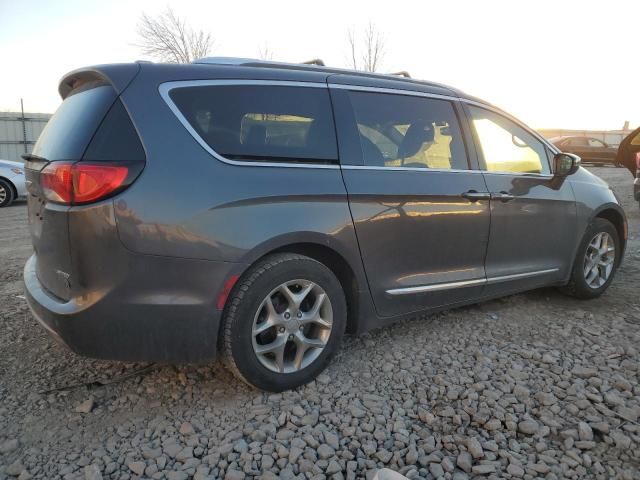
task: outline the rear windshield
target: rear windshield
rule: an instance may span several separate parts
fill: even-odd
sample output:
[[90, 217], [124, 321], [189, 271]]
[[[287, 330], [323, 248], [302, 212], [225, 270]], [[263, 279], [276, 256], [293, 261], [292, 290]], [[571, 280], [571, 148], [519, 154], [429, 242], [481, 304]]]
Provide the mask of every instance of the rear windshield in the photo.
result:
[[321, 88], [277, 86], [239, 86], [201, 86], [175, 88], [170, 93], [170, 97], [196, 133], [217, 153], [231, 159], [261, 161], [312, 162], [335, 163], [338, 159], [334, 124], [328, 91]]
[[113, 103], [117, 95], [112, 86], [103, 85], [73, 93], [66, 98], [49, 121], [40, 136], [31, 154], [50, 160], [79, 160], [100, 123], [108, 110]]

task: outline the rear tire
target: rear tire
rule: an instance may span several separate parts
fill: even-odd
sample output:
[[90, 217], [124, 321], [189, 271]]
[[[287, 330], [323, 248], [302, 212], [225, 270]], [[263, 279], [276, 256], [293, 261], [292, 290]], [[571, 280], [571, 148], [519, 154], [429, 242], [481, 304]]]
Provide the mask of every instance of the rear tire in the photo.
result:
[[[595, 218], [588, 227], [579, 246], [574, 262], [571, 277], [569, 283], [561, 289], [564, 293], [577, 298], [588, 299], [599, 297], [610, 285], [615, 275], [620, 260], [621, 248], [617, 230], [611, 222], [602, 218]], [[613, 247], [613, 251], [609, 250]]]
[[340, 283], [332, 271], [320, 262], [298, 254], [283, 253], [268, 256], [249, 269], [237, 283], [227, 302], [223, 316], [222, 331], [222, 357], [225, 364], [238, 378], [259, 389], [276, 392], [295, 388], [311, 381], [324, 370], [337, 350], [346, 327], [347, 312], [345, 295]]
[[0, 179], [0, 208], [9, 206], [13, 203], [14, 199], [14, 190], [11, 184], [4, 180]]

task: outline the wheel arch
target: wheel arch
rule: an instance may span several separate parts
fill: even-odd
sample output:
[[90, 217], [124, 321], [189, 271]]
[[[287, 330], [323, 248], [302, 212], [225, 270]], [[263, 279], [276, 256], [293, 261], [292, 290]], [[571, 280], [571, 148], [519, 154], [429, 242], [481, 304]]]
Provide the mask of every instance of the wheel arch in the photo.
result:
[[3, 181], [7, 183], [12, 190], [13, 192], [14, 199], [17, 198], [18, 195], [17, 188], [12, 181], [5, 177], [1, 176], [0, 177], [0, 181]]
[[613, 224], [616, 229], [621, 245], [621, 254], [619, 257], [619, 263], [622, 259], [622, 257], [626, 248], [628, 227], [626, 217], [621, 207], [615, 204], [607, 204], [609, 205], [604, 205], [594, 213], [591, 220], [595, 218], [601, 218], [607, 220]]
[[368, 287], [357, 248], [353, 252], [329, 236], [312, 232], [287, 235], [273, 239], [254, 249], [242, 260], [242, 269], [233, 273], [240, 278], [252, 265], [271, 254], [280, 253], [294, 253], [312, 258], [328, 267], [336, 276], [342, 286], [347, 304], [347, 333], [357, 333], [363, 330], [362, 311], [370, 311], [371, 305], [364, 305], [370, 298]]

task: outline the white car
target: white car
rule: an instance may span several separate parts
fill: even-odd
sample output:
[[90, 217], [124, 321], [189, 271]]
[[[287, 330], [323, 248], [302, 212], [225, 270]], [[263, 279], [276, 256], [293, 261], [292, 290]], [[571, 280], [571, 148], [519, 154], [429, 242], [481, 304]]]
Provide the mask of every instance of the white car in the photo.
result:
[[27, 193], [25, 180], [24, 167], [21, 162], [17, 162], [5, 160], [0, 160], [0, 208], [11, 205], [16, 198], [22, 198], [26, 197]]

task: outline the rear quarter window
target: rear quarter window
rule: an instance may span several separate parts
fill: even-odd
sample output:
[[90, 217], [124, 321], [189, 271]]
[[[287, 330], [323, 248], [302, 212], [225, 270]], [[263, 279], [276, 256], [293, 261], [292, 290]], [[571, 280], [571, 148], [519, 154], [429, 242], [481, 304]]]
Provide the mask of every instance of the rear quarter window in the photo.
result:
[[231, 160], [314, 163], [337, 163], [338, 156], [333, 118], [328, 91], [324, 88], [257, 85], [206, 85], [204, 86], [176, 87], [170, 91], [169, 96], [184, 118], [200, 138], [216, 153]]
[[79, 160], [83, 154], [100, 123], [117, 97], [115, 90], [109, 85], [102, 85], [70, 93], [61, 104], [41, 134], [31, 154], [50, 160]]

